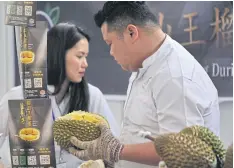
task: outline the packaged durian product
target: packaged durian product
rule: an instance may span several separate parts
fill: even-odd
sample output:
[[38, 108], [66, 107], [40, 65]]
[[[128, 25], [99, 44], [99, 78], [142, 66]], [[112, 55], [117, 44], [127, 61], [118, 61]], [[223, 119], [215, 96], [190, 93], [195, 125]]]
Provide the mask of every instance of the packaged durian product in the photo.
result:
[[[19, 72], [21, 77], [21, 81], [23, 96], [21, 100], [14, 100], [14, 96], [8, 102], [9, 109], [8, 122], [8, 129], [10, 149], [11, 159], [11, 168], [56, 168], [54, 141], [52, 126], [53, 122], [52, 116], [51, 101], [48, 97], [47, 86], [47, 62], [46, 58], [47, 50], [47, 23], [43, 21], [37, 21], [33, 18], [17, 16], [20, 12], [21, 7], [23, 7], [25, 12], [29, 13], [36, 16], [36, 7], [35, 9], [36, 2], [28, 1], [19, 2], [13, 1], [7, 1], [5, 5], [6, 9], [6, 21], [8, 25], [15, 26], [15, 30], [20, 30], [19, 32], [20, 39], [16, 40], [17, 46], [17, 51], [19, 68]], [[20, 20], [21, 18], [30, 19], [22, 23]], [[31, 27], [28, 23], [34, 23]], [[13, 19], [19, 19], [16, 21]]]
[[56, 164], [55, 158], [54, 141], [52, 129], [52, 125], [53, 121], [51, 113], [51, 102], [47, 99], [33, 99], [29, 100], [9, 100], [9, 119], [8, 124], [9, 138], [12, 167], [17, 168], [28, 167], [32, 166], [36, 167], [45, 166], [51, 166], [55, 168]]
[[21, 78], [21, 83], [23, 87], [24, 97], [25, 99], [48, 98], [47, 83], [47, 61], [46, 57], [47, 47], [47, 26], [46, 22], [42, 21], [37, 21], [37, 27], [35, 28], [20, 27], [20, 36], [21, 44], [20, 48], [21, 48], [18, 54], [19, 69]]

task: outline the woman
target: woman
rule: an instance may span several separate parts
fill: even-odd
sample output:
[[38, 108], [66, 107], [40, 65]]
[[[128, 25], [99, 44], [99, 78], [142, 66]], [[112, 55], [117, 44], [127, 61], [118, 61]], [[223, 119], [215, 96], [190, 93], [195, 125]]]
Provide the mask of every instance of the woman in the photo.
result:
[[[55, 119], [59, 117], [75, 110], [82, 110], [101, 114], [109, 121], [112, 131], [116, 134], [118, 133], [116, 122], [100, 90], [96, 87], [86, 82], [84, 78], [85, 71], [88, 66], [86, 58], [88, 56], [89, 48], [89, 36], [76, 26], [68, 23], [60, 23], [48, 31], [47, 38], [47, 55], [48, 77], [48, 89], [50, 96], [53, 111], [53, 115]], [[8, 136], [7, 125], [8, 111], [9, 113], [8, 102], [9, 99], [23, 99], [23, 91], [21, 85], [12, 89], [4, 95], [0, 103], [0, 133], [4, 133], [0, 139], [0, 154], [1, 160], [6, 167], [10, 167], [10, 153]], [[62, 151], [58, 145], [55, 145], [57, 168], [67, 167], [68, 168], [76, 168], [83, 162], [74, 156], [63, 150]]]

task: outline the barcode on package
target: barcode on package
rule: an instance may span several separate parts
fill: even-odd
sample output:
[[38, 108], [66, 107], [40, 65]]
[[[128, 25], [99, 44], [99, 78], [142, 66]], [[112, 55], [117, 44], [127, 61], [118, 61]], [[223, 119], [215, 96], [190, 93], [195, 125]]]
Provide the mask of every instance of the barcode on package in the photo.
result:
[[25, 16], [32, 16], [32, 6], [25, 6]]
[[13, 165], [19, 165], [19, 161], [18, 156], [12, 156], [12, 159]]
[[28, 165], [37, 165], [37, 163], [36, 156], [28, 156]]
[[50, 156], [48, 155], [40, 155], [40, 164], [43, 165], [49, 165], [50, 163]]
[[16, 13], [16, 5], [7, 5], [7, 12], [5, 12], [9, 15], [15, 15]]
[[17, 15], [23, 15], [23, 6], [19, 5], [17, 5]]
[[24, 82], [25, 88], [32, 88], [32, 83], [31, 79], [24, 79]]
[[34, 78], [34, 88], [42, 88], [42, 78]]

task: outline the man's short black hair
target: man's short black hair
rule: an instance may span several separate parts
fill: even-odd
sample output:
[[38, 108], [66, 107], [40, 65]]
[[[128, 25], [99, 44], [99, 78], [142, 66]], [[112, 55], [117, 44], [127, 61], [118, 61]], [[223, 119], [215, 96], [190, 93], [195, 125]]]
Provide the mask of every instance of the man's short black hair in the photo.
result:
[[143, 27], [149, 25], [158, 25], [158, 21], [156, 15], [153, 14], [145, 3], [144, 1], [106, 1], [102, 9], [97, 12], [94, 16], [94, 19], [96, 24], [99, 28], [101, 27], [103, 23], [107, 23], [109, 32], [110, 31], [121, 31], [125, 28], [126, 28], [128, 24], [132, 24], [137, 26], [141, 26]]

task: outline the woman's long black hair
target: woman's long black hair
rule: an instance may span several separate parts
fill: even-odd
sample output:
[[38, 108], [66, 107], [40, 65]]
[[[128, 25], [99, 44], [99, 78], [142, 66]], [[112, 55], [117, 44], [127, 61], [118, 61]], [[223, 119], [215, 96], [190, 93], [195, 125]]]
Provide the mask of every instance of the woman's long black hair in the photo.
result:
[[[47, 38], [47, 56], [48, 78], [48, 85], [55, 85], [55, 90], [53, 94], [54, 96], [61, 90], [61, 87], [66, 78], [65, 57], [67, 50], [71, 48], [79, 41], [85, 37], [90, 42], [90, 37], [78, 27], [76, 25], [69, 23], [61, 23], [56, 25], [48, 31]], [[84, 77], [80, 83], [76, 83], [70, 82], [69, 87], [70, 89], [67, 90], [67, 94], [70, 94], [70, 98], [68, 106], [68, 113], [69, 113], [75, 110], [81, 110], [88, 111], [89, 99], [89, 94], [88, 85]]]

